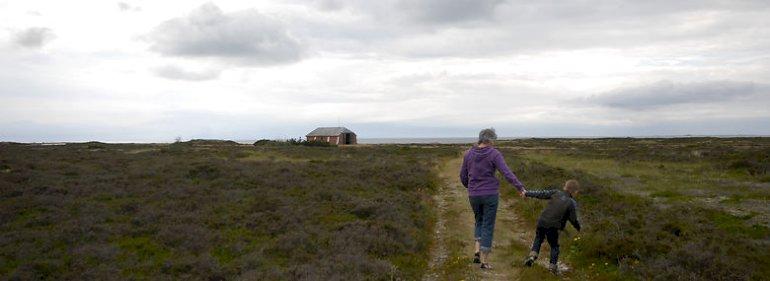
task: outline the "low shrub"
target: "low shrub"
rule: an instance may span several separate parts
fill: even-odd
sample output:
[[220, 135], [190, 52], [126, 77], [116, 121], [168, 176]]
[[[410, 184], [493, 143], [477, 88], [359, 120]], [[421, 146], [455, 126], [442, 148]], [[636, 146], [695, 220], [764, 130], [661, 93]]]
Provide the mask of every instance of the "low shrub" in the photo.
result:
[[261, 139], [257, 141], [252, 145], [257, 146], [295, 146], [297, 145], [313, 147], [333, 147], [337, 146], [328, 142], [317, 140], [312, 140], [310, 141], [299, 138], [291, 138], [286, 140], [275, 140]]
[[[419, 280], [426, 266], [427, 250], [431, 238], [428, 201], [437, 181], [432, 170], [438, 158], [457, 155], [457, 148], [451, 147], [406, 151], [398, 147], [357, 147], [343, 150], [301, 145], [245, 146], [206, 141], [192, 141], [163, 145], [110, 144], [96, 150], [85, 145], [43, 146], [0, 144], [0, 216], [0, 279], [44, 280], [103, 279], [316, 280]], [[275, 157], [243, 157], [262, 154]]]

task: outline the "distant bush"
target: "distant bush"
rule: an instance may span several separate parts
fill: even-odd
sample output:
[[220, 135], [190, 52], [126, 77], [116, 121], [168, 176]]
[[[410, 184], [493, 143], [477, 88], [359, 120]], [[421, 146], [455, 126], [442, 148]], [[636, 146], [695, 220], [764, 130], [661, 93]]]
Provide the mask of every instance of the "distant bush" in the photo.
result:
[[278, 145], [282, 143], [280, 142], [275, 140], [261, 139], [252, 144], [255, 146], [263, 146], [274, 145]]
[[107, 147], [107, 146], [105, 143], [93, 141], [91, 142], [89, 142], [85, 143], [88, 149], [103, 149]]
[[328, 147], [337, 146], [328, 142], [321, 141], [315, 140], [310, 141], [304, 140], [306, 141], [301, 141], [299, 144], [306, 146], [324, 147]]
[[299, 138], [292, 138], [285, 140], [275, 140], [261, 139], [257, 141], [252, 145], [257, 146], [271, 146], [292, 145], [297, 145], [315, 147], [332, 147], [337, 146], [327, 142], [315, 140], [310, 141]]
[[204, 139], [195, 139], [185, 142], [179, 142], [184, 144], [193, 145], [200, 145], [219, 146], [235, 146], [240, 145], [240, 144], [234, 141], [228, 140], [224, 140]]
[[[760, 176], [769, 175], [768, 171], [770, 170], [770, 158], [765, 158], [763, 159], [741, 159], [733, 161], [729, 164], [728, 168], [737, 170], [741, 170], [746, 171], [749, 175], [754, 176]], [[770, 155], [767, 156], [770, 157]]]

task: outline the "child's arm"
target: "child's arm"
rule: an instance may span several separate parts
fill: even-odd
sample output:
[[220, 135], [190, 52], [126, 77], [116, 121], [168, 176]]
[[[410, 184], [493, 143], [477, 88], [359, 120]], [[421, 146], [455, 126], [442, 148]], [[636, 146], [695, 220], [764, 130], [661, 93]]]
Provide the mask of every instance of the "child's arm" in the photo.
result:
[[556, 190], [527, 190], [525, 194], [526, 197], [531, 197], [541, 199], [550, 199], [552, 195], [556, 193], [558, 191]]
[[570, 208], [569, 209], [569, 217], [568, 217], [570, 222], [576, 230], [580, 231], [581, 227], [578, 217], [578, 209], [576, 201], [572, 200], [571, 203], [572, 203]]

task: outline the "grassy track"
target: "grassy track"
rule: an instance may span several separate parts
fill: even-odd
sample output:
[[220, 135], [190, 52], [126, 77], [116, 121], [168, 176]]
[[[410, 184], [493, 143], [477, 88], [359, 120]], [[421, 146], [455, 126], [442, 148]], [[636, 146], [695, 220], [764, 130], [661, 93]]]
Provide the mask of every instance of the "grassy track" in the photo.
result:
[[[544, 266], [533, 268], [523, 268], [520, 263], [528, 251], [528, 247], [532, 237], [532, 230], [516, 215], [514, 205], [519, 204], [521, 199], [516, 198], [505, 192], [502, 193], [496, 223], [491, 264], [495, 267], [491, 270], [481, 270], [478, 265], [472, 263], [473, 245], [473, 214], [468, 202], [467, 192], [459, 181], [458, 176], [462, 158], [454, 158], [444, 163], [440, 169], [441, 184], [434, 198], [438, 216], [434, 236], [435, 243], [431, 254], [432, 258], [429, 264], [429, 271], [425, 276], [424, 280], [557, 280], [547, 272]], [[505, 184], [503, 188], [512, 188]]]

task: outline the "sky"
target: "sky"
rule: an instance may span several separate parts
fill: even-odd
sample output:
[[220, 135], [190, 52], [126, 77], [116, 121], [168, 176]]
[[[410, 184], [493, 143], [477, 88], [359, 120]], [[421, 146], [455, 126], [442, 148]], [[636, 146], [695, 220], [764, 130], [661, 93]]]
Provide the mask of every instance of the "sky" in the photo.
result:
[[63, 141], [168, 142], [177, 138], [272, 139], [299, 137], [320, 126], [345, 126], [364, 138], [401, 137], [475, 137], [481, 128], [494, 127], [502, 137], [697, 135], [770, 135], [770, 1], [746, 1], [634, 1], [392, 0], [370, 1], [339, 0], [219, 1], [77, 1], [0, 0], [0, 141], [41, 142]]

